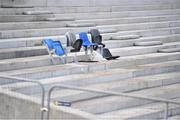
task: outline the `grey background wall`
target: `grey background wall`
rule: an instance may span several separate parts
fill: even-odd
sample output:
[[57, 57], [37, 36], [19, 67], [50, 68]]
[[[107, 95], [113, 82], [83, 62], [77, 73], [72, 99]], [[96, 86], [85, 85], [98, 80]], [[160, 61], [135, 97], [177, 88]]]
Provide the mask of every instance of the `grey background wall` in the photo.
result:
[[170, 4], [176, 2], [174, 3], [180, 4], [180, 0], [0, 0], [2, 5], [16, 5], [33, 6], [40, 6], [44, 7], [49, 6], [81, 6], [108, 6], [131, 5], [145, 5], [162, 4]]

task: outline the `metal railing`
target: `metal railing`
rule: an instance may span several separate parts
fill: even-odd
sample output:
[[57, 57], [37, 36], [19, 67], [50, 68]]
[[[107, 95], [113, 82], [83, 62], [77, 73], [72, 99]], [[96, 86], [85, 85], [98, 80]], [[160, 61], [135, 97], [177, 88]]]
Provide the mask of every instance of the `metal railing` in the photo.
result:
[[16, 80], [25, 82], [29, 82], [37, 84], [40, 86], [42, 94], [41, 101], [41, 110], [40, 108], [41, 116], [41, 120], [45, 119], [44, 118], [44, 112], [47, 111], [45, 105], [45, 89], [42, 83], [38, 81], [30, 79], [23, 78], [11, 76], [5, 75], [0, 74], [0, 78], [12, 79], [11, 80], [14, 79], [12, 80]]
[[25, 82], [29, 82], [38, 84], [40, 86], [42, 94], [41, 103], [41, 110], [40, 108], [41, 114], [41, 120], [45, 119], [44, 114], [44, 112], [47, 112], [47, 117], [46, 115], [47, 120], [49, 120], [50, 116], [50, 110], [51, 96], [52, 92], [56, 89], [60, 89], [62, 88], [66, 89], [70, 89], [74, 90], [90, 92], [97, 93], [105, 94], [110, 95], [119, 96], [128, 97], [132, 98], [141, 99], [157, 102], [161, 102], [166, 104], [164, 115], [164, 119], [167, 120], [168, 120], [169, 103], [170, 104], [175, 104], [180, 105], [180, 102], [172, 100], [169, 100], [161, 98], [154, 97], [140, 96], [128, 93], [120, 93], [109, 91], [102, 90], [92, 89], [77, 87], [70, 85], [62, 85], [64, 84], [60, 85], [51, 87], [48, 92], [47, 105], [47, 109], [45, 106], [45, 89], [42, 83], [41, 82], [30, 79], [17, 77], [12, 76], [2, 75], [0, 73], [0, 78], [3, 78], [16, 80]]
[[152, 97], [140, 96], [128, 93], [129, 94], [125, 93], [119, 93], [110, 91], [106, 91], [102, 90], [92, 89], [77, 87], [69, 85], [57, 85], [59, 86], [54, 86], [49, 89], [48, 94], [47, 111], [48, 109], [47, 114], [47, 120], [49, 120], [50, 116], [50, 110], [51, 96], [52, 92], [56, 89], [62, 89], [60, 88], [69, 89], [81, 91], [83, 91], [97, 93], [105, 94], [110, 95], [120, 96], [134, 98], [138, 99], [142, 99], [156, 102], [161, 102], [166, 104], [164, 115], [164, 119], [167, 120], [168, 120], [169, 103], [170, 104], [175, 104], [180, 105], [180, 102], [172, 100], [163, 99], [163, 98]]

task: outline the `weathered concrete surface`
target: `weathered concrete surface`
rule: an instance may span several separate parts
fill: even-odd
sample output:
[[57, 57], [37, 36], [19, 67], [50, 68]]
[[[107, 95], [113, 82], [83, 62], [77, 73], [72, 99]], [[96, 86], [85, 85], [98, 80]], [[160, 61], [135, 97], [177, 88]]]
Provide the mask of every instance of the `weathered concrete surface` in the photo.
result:
[[109, 6], [126, 5], [149, 5], [164, 4], [168, 4], [177, 3], [180, 1], [176, 0], [170, 0], [172, 1], [166, 0], [140, 0], [136, 1], [132, 0], [97, 0], [79, 0], [78, 2], [75, 0], [2, 0], [2, 4], [5, 6], [9, 5], [14, 6], [18, 5], [27, 6], [64, 6], [83, 6]]
[[[134, 90], [140, 93], [140, 89], [145, 92], [141, 95], [153, 95], [171, 99], [169, 98], [179, 97], [179, 85], [175, 84], [179, 82], [180, 61], [179, 63], [180, 53], [156, 53], [160, 48], [164, 48], [168, 49], [180, 46], [179, 37], [180, 39], [180, 24], [179, 20], [180, 16], [180, 5], [179, 0], [103, 0], [29, 0], [1, 0], [2, 4], [13, 8], [0, 8], [0, 22], [1, 37], [0, 46], [1, 50], [0, 55], [0, 71], [6, 74], [30, 78], [35, 78], [44, 84], [47, 90], [52, 86], [60, 84], [69, 84], [84, 87], [96, 87], [97, 89], [120, 90]], [[104, 42], [111, 51], [113, 55], [120, 55], [120, 59], [113, 61], [106, 61], [95, 63], [78, 63], [78, 65], [67, 66], [59, 65], [51, 65], [51, 61], [49, 60], [49, 56], [39, 56], [44, 54], [45, 50], [40, 47], [41, 41], [44, 37], [56, 38], [60, 38], [64, 44], [66, 41], [63, 34], [67, 31], [72, 31], [76, 32], [88, 30], [88, 26], [83, 28], [75, 28], [88, 23], [96, 24], [102, 33]], [[34, 99], [20, 94], [6, 91], [0, 91], [2, 105], [0, 107], [3, 119], [22, 119], [35, 117], [39, 119], [40, 100], [35, 98], [40, 98], [40, 91], [38, 87], [30, 84], [22, 83], [14, 83], [10, 84], [6, 79], [1, 79], [0, 82], [8, 82], [4, 87], [19, 92], [35, 97]], [[75, 91], [60, 89], [58, 93], [63, 93], [63, 95], [56, 94], [54, 100], [68, 99], [74, 102], [83, 101], [90, 98], [88, 104], [79, 102], [76, 106], [84, 109], [84, 105], [90, 111], [100, 113], [104, 111], [111, 112], [119, 106], [130, 107], [129, 110], [124, 110], [128, 118], [142, 118], [142, 116], [147, 116], [153, 118], [158, 118], [161, 114], [163, 110], [160, 104], [155, 104], [149, 107], [145, 105], [142, 109], [138, 106], [136, 107], [142, 110], [138, 113], [133, 110], [133, 106], [138, 104], [139, 101], [127, 100], [119, 100], [114, 97], [105, 98], [99, 98], [101, 104], [95, 103], [98, 101], [92, 99], [100, 96], [88, 94], [85, 92], [76, 93]], [[93, 115], [68, 108], [61, 107], [57, 108], [53, 106], [52, 114], [54, 119], [61, 117], [61, 119], [72, 119], [89, 118], [95, 117]], [[163, 45], [144, 47], [133, 46], [135, 42], [146, 42], [149, 41], [162, 41]], [[23, 12], [32, 11], [51, 11], [55, 14], [51, 15], [22, 15]], [[137, 35], [142, 37], [138, 39], [118, 40], [108, 40], [114, 36], [125, 36], [128, 35]], [[48, 22], [43, 20], [50, 17], [52, 18], [63, 19], [73, 17], [75, 21], [65, 21], [61, 22], [54, 21]], [[66, 24], [79, 24], [78, 26], [66, 28]], [[180, 111], [170, 111], [174, 116]], [[117, 115], [124, 115], [122, 111], [118, 114], [118, 110]], [[99, 105], [104, 107], [95, 109]], [[157, 108], [154, 112], [151, 108]], [[14, 8], [12, 7], [25, 7], [23, 8]], [[163, 85], [162, 90], [158, 88]], [[114, 102], [109, 102], [112, 98]], [[55, 36], [46, 36], [48, 35], [57, 35]], [[172, 75], [170, 72], [176, 72]], [[170, 84], [172, 84], [171, 91], [170, 88]], [[32, 111], [32, 116], [29, 115]], [[70, 61], [72, 57], [70, 54]], [[96, 104], [96, 106], [90, 106]], [[15, 47], [12, 49], [8, 48]], [[29, 7], [36, 6], [32, 8]], [[51, 6], [60, 6], [54, 7]]]
[[46, 0], [1, 0], [2, 6], [46, 6]]
[[[0, 119], [40, 119], [40, 111], [41, 105], [39, 99], [31, 98], [27, 96], [20, 94], [4, 90], [0, 89], [0, 102], [1, 100], [0, 109]], [[65, 108], [65, 107], [58, 108], [54, 106], [52, 106], [50, 117], [52, 119], [74, 119], [87, 120], [94, 117], [93, 115], [83, 112], [69, 108]]]

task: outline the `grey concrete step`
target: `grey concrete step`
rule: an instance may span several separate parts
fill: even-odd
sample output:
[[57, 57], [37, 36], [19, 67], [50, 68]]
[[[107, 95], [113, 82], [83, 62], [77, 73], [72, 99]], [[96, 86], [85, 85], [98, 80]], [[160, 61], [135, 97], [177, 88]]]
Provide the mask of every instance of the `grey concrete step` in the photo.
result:
[[134, 39], [138, 39], [142, 37], [143, 36], [137, 35], [128, 35], [124, 36], [114, 36], [110, 39], [115, 40], [125, 40]]
[[89, 22], [95, 23], [99, 25], [108, 25], [113, 23], [116, 24], [121, 24], [136, 23], [140, 23], [151, 22], [170, 21], [179, 20], [179, 15], [161, 15], [159, 16], [148, 16], [136, 17], [132, 17], [118, 18], [114, 18], [98, 19], [94, 19], [82, 20], [78, 20], [74, 21], [75, 23], [78, 22], [84, 23]]
[[47, 55], [48, 53], [45, 47], [46, 46], [40, 46], [36, 47], [23, 47], [17, 48], [1, 49], [0, 52], [0, 59], [4, 59], [19, 58], [25, 57], [36, 56]]
[[49, 17], [63, 18], [64, 17], [74, 17], [74, 18], [79, 20], [84, 19], [92, 19], [99, 18], [97, 19], [108, 18], [113, 18], [130, 17], [136, 17], [151, 16], [168, 15], [178, 15], [180, 12], [180, 10], [178, 9], [171, 9], [167, 10], [156, 10], [138, 11], [132, 11], [114, 12], [105, 12], [91, 13], [93, 14], [87, 13], [68, 13], [66, 14], [44, 15], [44, 17], [39, 17], [36, 15], [0, 15], [0, 22], [24, 22], [37, 21], [42, 20]]
[[[131, 35], [136, 35], [136, 34], [144, 37], [155, 36], [170, 35], [179, 34], [179, 27], [173, 27], [169, 28], [161, 28], [157, 29], [159, 28], [156, 29], [142, 30], [126, 31], [120, 32], [114, 33], [116, 34], [112, 33], [111, 36], [112, 36], [119, 35], [117, 36], [125, 35], [129, 35], [133, 34]], [[111, 39], [111, 37], [109, 38], [109, 35], [105, 35], [103, 36], [104, 38], [105, 39]]]
[[174, 47], [176, 48], [163, 49], [159, 49], [158, 52], [170, 53], [175, 52], [180, 52], [180, 47]]
[[[154, 45], [148, 46], [133, 46], [121, 48], [116, 48], [109, 50], [114, 54], [120, 56], [128, 56], [144, 54], [156, 52], [160, 49], [167, 48], [171, 48], [178, 47], [180, 46], [180, 42], [173, 42], [169, 43], [165, 43], [162, 45], [158, 45], [152, 46]], [[1, 49], [0, 54], [0, 59], [5, 59], [18, 58], [34, 56], [47, 55], [48, 55], [48, 53], [45, 47], [46, 46], [38, 46], [36, 47], [27, 47], [15, 48], [5, 49]], [[118, 42], [113, 42], [114, 44], [118, 44]], [[142, 42], [141, 40], [142, 43], [146, 43], [148, 42]], [[151, 42], [152, 41], [148, 41], [149, 44], [149, 42]], [[160, 42], [156, 41], [154, 42], [158, 42], [158, 43]], [[113, 46], [116, 46], [114, 45], [110, 44]], [[161, 40], [160, 43], [162, 43]], [[69, 52], [68, 54], [70, 54]], [[81, 54], [83, 54], [82, 52]]]
[[179, 9], [170, 10], [170, 9], [168, 10], [155, 10], [139, 11], [130, 11], [114, 12], [110, 12], [112, 13], [106, 12], [102, 12], [101, 14], [101, 12], [89, 14], [90, 13], [79, 13], [73, 14], [75, 13], [63, 14], [56, 14], [54, 15], [58, 18], [59, 17], [70, 17], [70, 16], [75, 18], [79, 20], [82, 19], [92, 19], [96, 18], [100, 19], [105, 18], [115, 18], [130, 17], [137, 17], [148, 16], [163, 15], [175, 15], [179, 14], [180, 10], [179, 12]]
[[176, 116], [169, 117], [169, 120], [179, 120], [180, 119], [180, 115], [176, 115]]
[[110, 51], [114, 54], [112, 55], [125, 56], [129, 56], [138, 55], [152, 53], [158, 52], [159, 49], [166, 48], [171, 48], [178, 47], [180, 45], [179, 42], [174, 42], [170, 43], [164, 43], [163, 45], [147, 46], [133, 46], [129, 47], [119, 48], [110, 49]]
[[[39, 80], [39, 81], [43, 83], [47, 91], [50, 87], [51, 87], [55, 85], [62, 84], [66, 84], [78, 86], [82, 86], [93, 85], [101, 83], [116, 81], [122, 80], [126, 80], [131, 78], [149, 75], [159, 74], [163, 73], [179, 71], [180, 69], [179, 65], [180, 65], [179, 61], [177, 60], [178, 61], [173, 61], [158, 63], [145, 65], [141, 65], [135, 68], [113, 69], [108, 70], [104, 71], [100, 71], [92, 72], [84, 74], [80, 74], [63, 76], [59, 77], [43, 79]], [[12, 90], [16, 90], [14, 91], [19, 92], [26, 94], [29, 94], [40, 93], [40, 91], [39, 87], [35, 86], [33, 85], [35, 84], [25, 83], [18, 83], [14, 84], [1, 86]]]
[[48, 38], [54, 39], [61, 40], [62, 45], [63, 44], [66, 44], [66, 40], [65, 36], [48, 36], [44, 37], [34, 37], [18, 38], [4, 39], [0, 39], [1, 46], [0, 48], [2, 49], [7, 48], [11, 48], [26, 47], [41, 46], [42, 44], [42, 40]]
[[[121, 31], [119, 33], [120, 35], [125, 34], [125, 35], [130, 34], [138, 34], [137, 31], [142, 31], [142, 37], [144, 34], [148, 34], [148, 32], [143, 33], [143, 31], [147, 31], [153, 29], [158, 29], [163, 28], [163, 29], [167, 28], [168, 29], [172, 29], [175, 27], [177, 27], [178, 28], [180, 24], [179, 24], [180, 22], [178, 21], [169, 21], [165, 22], [156, 22], [148, 23], [134, 24], [116, 25], [115, 25], [97, 26], [98, 30], [99, 28], [101, 32], [104, 31], [104, 33], [109, 33], [109, 32], [105, 30], [114, 29], [116, 30], [111, 32]], [[80, 27], [82, 28], [76, 27], [78, 28], [71, 27], [65, 28], [67, 27], [62, 27], [60, 28], [54, 28], [36, 29], [32, 29], [18, 30], [14, 30], [0, 31], [1, 35], [0, 38], [3, 39], [10, 38], [27, 37], [32, 37], [32, 36], [36, 37], [45, 36], [58, 35], [62, 35], [69, 31], [76, 32], [74, 33], [82, 32], [82, 31], [86, 32], [90, 29], [95, 27]], [[83, 23], [82, 25], [84, 25]], [[150, 32], [149, 34], [151, 34]], [[123, 32], [124, 31], [126, 32]]]
[[133, 11], [148, 10], [157, 10], [155, 9], [159, 10], [168, 9], [179, 8], [179, 6], [174, 4], [170, 4], [166, 5], [168, 4], [164, 5], [166, 4], [163, 4], [159, 5], [142, 5], [138, 6], [140, 5], [126, 6], [122, 5], [124, 6], [112, 6], [112, 11]]
[[163, 45], [163, 42], [161, 41], [144, 41], [146, 42], [142, 41], [144, 42], [136, 42], [135, 41], [134, 46], [141, 46], [145, 47], [146, 46], [150, 46]]
[[49, 22], [42, 21], [44, 22], [40, 21], [42, 22], [14, 22], [0, 23], [0, 30], [11, 30], [26, 29], [33, 29], [37, 28], [35, 29], [44, 28], [52, 28], [65, 27], [66, 25], [66, 23], [61, 21], [59, 22], [60, 21], [53, 22], [49, 21]]
[[[7, 8], [5, 9], [10, 8], [12, 9], [15, 8], [34, 8], [34, 6], [29, 6], [17, 5], [1, 5], [1, 10], [3, 10], [3, 8]], [[5, 12], [7, 10], [3, 11]]]
[[[72, 67], [72, 68], [68, 66], [72, 66], [67, 64], [65, 65], [56, 65], [48, 66], [22, 69], [17, 70], [13, 70], [9, 71], [1, 72], [2, 74], [6, 74], [8, 75], [21, 77], [33, 79], [39, 79], [48, 78], [66, 75], [72, 74], [77, 72], [82, 73], [80, 72], [84, 73], [96, 71], [99, 71], [107, 69], [119, 68], [131, 66], [135, 65], [139, 65], [146, 64], [162, 62], [175, 60], [179, 59], [179, 53], [174, 54], [174, 53], [167, 54], [153, 53], [154, 54], [141, 55], [128, 57], [122, 58], [118, 60], [114, 61], [109, 61], [94, 63], [88, 64], [80, 63], [76, 65], [71, 65], [74, 66], [80, 66], [82, 67], [78, 67], [77, 70], [74, 70], [76, 68]], [[63, 68], [67, 66], [67, 70]], [[72, 70], [73, 68], [74, 72], [72, 72], [71, 68]], [[129, 62], [126, 62], [127, 61]], [[138, 61], [140, 62], [137, 62]], [[64, 69], [61, 69], [62, 68]]]
[[[4, 62], [5, 61], [9, 61], [5, 59], [12, 59], [12, 63], [13, 61], [17, 61], [13, 64], [16, 66], [15, 63], [19, 62], [21, 62], [15, 59], [16, 58], [20, 58], [27, 57], [26, 59], [30, 59], [28, 57], [35, 56], [40, 56], [45, 57], [42, 55], [48, 55], [46, 48], [43, 46], [40, 46], [36, 47], [31, 47], [19, 48], [5, 49], [1, 49], [0, 55], [1, 59], [0, 63], [2, 62], [3, 65], [5, 65]], [[162, 45], [153, 46], [143, 47], [139, 46], [141, 47], [134, 46], [121, 48], [110, 49], [113, 55], [117, 55], [122, 57], [123, 56], [129, 56], [145, 54], [154, 53], [158, 51], [159, 49], [166, 48], [172, 48], [180, 46], [180, 42], [173, 42], [171, 43], [166, 43]], [[79, 59], [85, 59], [85, 55], [84, 52], [79, 52], [78, 55], [79, 56], [83, 57], [81, 58]], [[73, 61], [71, 60], [73, 59], [69, 57], [71, 57], [74, 55], [69, 53], [68, 54], [69, 58], [68, 59], [70, 59], [69, 62]], [[9, 67], [5, 68], [3, 66], [2, 70], [2, 71], [6, 69], [8, 70]], [[33, 62], [33, 58], [32, 61], [27, 60], [30, 62], [28, 63]], [[22, 68], [26, 66], [22, 65], [21, 65]], [[42, 62], [41, 64], [45, 63], [47, 64], [46, 62]], [[17, 65], [17, 69], [19, 68]], [[10, 64], [11, 63], [6, 63], [8, 64]], [[36, 60], [38, 61], [37, 58]], [[31, 65], [30, 63], [30, 65], [29, 68]], [[33, 66], [35, 67], [34, 64]], [[50, 57], [49, 58], [50, 60]], [[57, 57], [56, 58], [57, 60]], [[4, 59], [6, 60], [3, 60]]]
[[[88, 73], [88, 66], [86, 65], [84, 65], [72, 63], [71, 64], [59, 65], [52, 65], [40, 67], [38, 67], [26, 69], [15, 70], [6, 72], [1, 72], [0, 74], [3, 74], [15, 76], [21, 77], [20, 76], [24, 78], [39, 79], [51, 78], [52, 77], [62, 76], [75, 74], [79, 74]], [[2, 81], [0, 82], [1, 86], [3, 84], [7, 84], [19, 82], [17, 80], [11, 81], [13, 80], [5, 80], [7, 81]]]
[[[7, 30], [24, 29], [42, 28], [49, 28], [54, 27], [54, 28], [66, 26], [67, 23], [93, 23], [99, 25], [104, 25], [117, 24], [121, 24], [138, 23], [154, 22], [167, 21], [172, 21], [179, 20], [180, 18], [180, 16], [178, 15], [168, 15], [164, 16], [155, 16], [139, 17], [121, 18], [102, 19], [82, 20], [77, 20], [74, 22], [67, 22], [67, 20], [73, 20], [75, 19], [71, 17], [55, 18], [47, 18], [49, 22], [42, 21], [40, 22], [14, 22], [4, 23], [0, 23], [0, 29], [3, 30]], [[64, 22], [62, 21], [66, 21], [66, 23]]]
[[[148, 89], [156, 87], [165, 86], [173, 84], [176, 84], [180, 82], [179, 79], [180, 77], [179, 72], [175, 72], [173, 73], [169, 73], [154, 75], [139, 77], [135, 78], [131, 78], [123, 81], [115, 81], [104, 83], [92, 85], [84, 86], [83, 88], [95, 89], [112, 91], [117, 92], [131, 92], [144, 89]], [[95, 99], [101, 97], [106, 97], [110, 95], [99, 94], [81, 91], [69, 90], [65, 90], [65, 89], [63, 90], [56, 90], [53, 94], [51, 98], [55, 101], [68, 101], [72, 103], [76, 103], [78, 102], [80, 103], [82, 101]], [[32, 94], [33, 97], [39, 97], [42, 95], [40, 94]]]
[[[88, 12], [111, 12], [111, 8], [109, 7], [85, 7], [81, 6], [77, 7], [70, 6], [72, 7], [68, 6], [70, 7], [50, 7], [46, 6], [48, 7], [42, 7], [26, 8], [15, 8], [17, 9], [11, 8], [0, 8], [0, 12], [1, 10], [0, 14], [3, 15], [5, 15], [10, 14], [8, 15], [18, 14], [22, 14], [23, 11], [37, 11], [41, 10], [40, 11], [44, 10], [48, 11], [46, 10], [50, 11], [49, 10], [53, 12], [54, 13], [58, 14], [59, 12], [59, 14], [68, 13]], [[168, 6], [163, 6], [165, 7], [164, 10], [167, 7], [168, 8], [172, 6], [172, 5]]]
[[[40, 56], [36, 56], [30, 57], [18, 58], [8, 59], [0, 60], [1, 72], [3, 71], [19, 69], [26, 68], [38, 67], [43, 66], [51, 65], [53, 64], [50, 58], [49, 55], [44, 55]], [[87, 59], [88, 58], [89, 60], [89, 55], [87, 56], [85, 56], [84, 52], [79, 52], [78, 55], [78, 60], [82, 61], [83, 60]], [[67, 58], [67, 63], [72, 63], [74, 60], [74, 54], [69, 54]], [[63, 64], [59, 56], [53, 56], [55, 62], [54, 64]], [[64, 59], [65, 56], [60, 57]]]
[[179, 27], [179, 22], [180, 24], [179, 20], [175, 21], [171, 21], [161, 22], [163, 21], [159, 22], [155, 22], [141, 23], [124, 24], [119, 24], [105, 25], [97, 26], [97, 28], [102, 29], [109, 29], [113, 27], [113, 28], [118, 30], [121, 31], [126, 31], [141, 30], [146, 30], [150, 29], [163, 28], [178, 27]]
[[71, 24], [66, 24], [67, 27], [93, 27], [97, 25], [94, 23], [69, 23]]
[[46, 18], [45, 21], [74, 21], [76, 19], [72, 17], [57, 18], [53, 17], [54, 18]]
[[[174, 4], [168, 4], [164, 5], [146, 5], [126, 6], [123, 5], [119, 6], [113, 6], [109, 7], [109, 6], [103, 7], [97, 6], [99, 7], [86, 7], [80, 6], [76, 7], [70, 6], [72, 7], [36, 7], [32, 8], [32, 6], [26, 6], [26, 8], [18, 8], [18, 6], [3, 6], [3, 8], [0, 8], [0, 13], [1, 15], [6, 14], [20, 14], [24, 11], [33, 10], [33, 11], [46, 10], [50, 10], [54, 13], [72, 13], [77, 12], [75, 13], [82, 12], [107, 12], [128, 11], [132, 11], [149, 10], [154, 10], [171, 9], [175, 9], [179, 8], [179, 6]], [[14, 9], [15, 8], [17, 9]]]
[[[134, 46], [135, 41], [136, 42], [140, 42], [153, 41], [160, 41], [164, 43], [177, 42], [179, 41], [178, 34], [177, 35], [173, 35], [161, 36], [145, 37], [142, 37], [138, 39], [121, 40], [107, 40], [102, 42], [106, 44], [107, 48], [118, 48], [127, 47]], [[115, 44], [116, 43], [118, 44]]]
[[[99, 119], [110, 119], [112, 120], [121, 119], [125, 120], [134, 119], [164, 119], [165, 114], [164, 110], [165, 112], [165, 103], [150, 103], [152, 104], [142, 105], [144, 106], [139, 106], [132, 108], [116, 111], [111, 112], [107, 113], [106, 113], [99, 115]], [[168, 116], [170, 117], [171, 116], [175, 116], [180, 114], [179, 111], [179, 105], [170, 105], [169, 110]], [[179, 98], [178, 98], [174, 99], [171, 100], [178, 101], [180, 100]]]
[[[61, 40], [61, 43], [66, 44], [66, 40], [65, 36], [47, 36], [45, 37], [39, 37], [23, 38], [17, 38], [5, 39], [1, 39], [0, 42], [0, 49], [10, 48], [25, 47], [41, 46], [42, 45], [42, 41], [44, 38], [48, 38], [57, 39]], [[180, 37], [180, 34], [176, 34], [172, 35], [168, 35], [147, 37], [142, 37], [139, 39], [125, 40], [127, 41], [121, 40], [114, 40], [108, 41], [110, 40], [103, 39], [103, 43], [105, 43], [108, 48], [112, 48], [125, 47], [131, 46], [137, 41], [154, 41], [158, 40], [163, 42], [166, 43], [171, 42], [175, 42], [179, 41]], [[109, 37], [109, 39], [111, 35], [112, 36], [110, 33]], [[125, 35], [128, 36], [130, 35]], [[107, 39], [107, 36], [106, 37]], [[117, 43], [119, 44], [116, 44]]]
[[[102, 97], [93, 99], [89, 99], [82, 101], [76, 102], [72, 104], [72, 107], [84, 111], [95, 114], [101, 114], [109, 112], [123, 109], [127, 108], [132, 107], [143, 105], [154, 102], [155, 101], [144, 100], [131, 98], [115, 96], [109, 96], [107, 97]], [[156, 97], [168, 99], [172, 99], [175, 98], [180, 97], [179, 91], [180, 89], [180, 84], [174, 84], [176, 85], [171, 85], [160, 87], [153, 88], [140, 90], [139, 91], [131, 92], [129, 93], [131, 94], [141, 96]], [[100, 107], [97, 107], [98, 106]]]
[[22, 14], [25, 15], [40, 15], [49, 14], [53, 14], [53, 12], [49, 11], [43, 11], [45, 10], [39, 11], [35, 10], [37, 11], [23, 11]]
[[0, 15], [0, 22], [27, 22], [40, 21], [44, 21], [44, 19], [52, 17], [54, 17], [54, 15], [52, 14], [48, 14], [46, 15]]

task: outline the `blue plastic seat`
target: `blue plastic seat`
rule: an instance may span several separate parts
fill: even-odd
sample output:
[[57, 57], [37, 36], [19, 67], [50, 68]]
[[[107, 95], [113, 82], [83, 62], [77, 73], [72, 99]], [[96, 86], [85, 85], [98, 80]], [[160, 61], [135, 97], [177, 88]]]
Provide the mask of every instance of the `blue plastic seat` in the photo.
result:
[[88, 57], [88, 48], [90, 48], [90, 54], [91, 52], [90, 58], [92, 62], [93, 58], [93, 50], [97, 50], [98, 46], [98, 44], [90, 42], [89, 38], [88, 37], [87, 33], [83, 32], [79, 33], [79, 38], [83, 41], [82, 46], [84, 46], [85, 50], [85, 53], [87, 60], [85, 61], [89, 62]]
[[55, 50], [56, 55], [60, 56], [65, 55], [65, 52], [60, 41], [53, 41], [53, 47]]
[[89, 38], [88, 37], [87, 33], [83, 32], [79, 33], [80, 40], [81, 38], [83, 41], [82, 45], [85, 47], [92, 46], [97, 46], [97, 44], [95, 43], [90, 42]]
[[55, 62], [53, 58], [52, 54], [57, 54], [55, 55], [61, 56], [66, 55], [64, 50], [60, 41], [55, 41], [52, 39], [44, 39], [43, 42], [44, 45], [46, 45], [47, 49], [48, 52], [50, 57], [51, 57], [52, 62], [54, 65]]
[[47, 46], [49, 50], [52, 50], [53, 48], [53, 40], [51, 39], [44, 39], [43, 42], [43, 44]]

